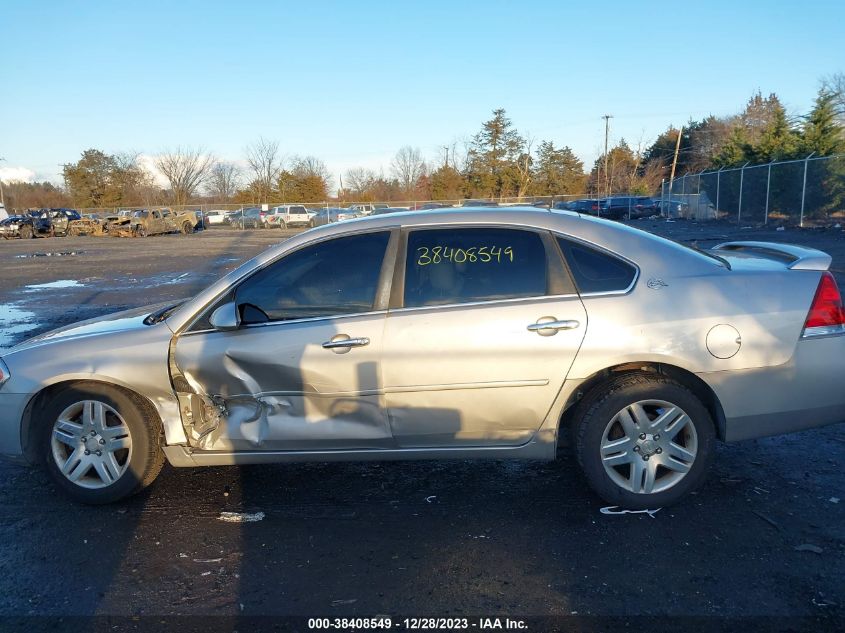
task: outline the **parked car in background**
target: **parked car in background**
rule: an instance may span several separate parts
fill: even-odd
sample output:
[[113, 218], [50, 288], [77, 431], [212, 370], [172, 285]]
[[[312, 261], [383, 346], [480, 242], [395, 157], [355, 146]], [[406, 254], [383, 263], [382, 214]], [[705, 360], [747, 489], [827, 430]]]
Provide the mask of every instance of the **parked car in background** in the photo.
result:
[[599, 200], [599, 209], [598, 214], [602, 217], [614, 220], [636, 219], [642, 216], [646, 211], [638, 210], [637, 205], [641, 205], [641, 208], [647, 206], [651, 208], [650, 216], [656, 213], [653, 201], [649, 196], [612, 196]]
[[381, 215], [389, 213], [394, 213], [407, 212], [411, 211], [407, 208], [403, 207], [382, 207], [384, 208], [379, 208], [374, 211], [372, 215]]
[[226, 223], [226, 216], [229, 212], [225, 210], [216, 209], [205, 212], [206, 223], [210, 226], [218, 226], [222, 225]]
[[413, 210], [431, 210], [445, 208], [453, 208], [454, 205], [446, 203], [428, 202], [430, 203], [426, 203], [412, 207]]
[[689, 204], [683, 200], [666, 198], [662, 200], [658, 199], [655, 202], [660, 214], [661, 215], [667, 218], [686, 218], [689, 214]]
[[468, 199], [463, 201], [461, 206], [466, 207], [497, 207], [500, 205], [494, 201], [484, 200]]
[[576, 199], [578, 200], [564, 201], [555, 203], [554, 208], [560, 210], [567, 210], [585, 214], [596, 215], [598, 214], [599, 206], [599, 199]]
[[234, 227], [241, 229], [252, 228], [250, 229], [263, 228], [263, 218], [265, 214], [259, 207], [250, 207], [241, 209], [229, 216], [229, 223]]
[[280, 228], [299, 227], [309, 226], [311, 218], [306, 207], [302, 205], [285, 205], [274, 207], [264, 218], [264, 228]]
[[348, 207], [349, 211], [356, 214], [358, 216], [367, 216], [373, 213], [376, 207], [373, 203], [359, 203], [357, 204], [353, 204]]
[[309, 225], [311, 228], [337, 222], [353, 219], [359, 216], [355, 213], [346, 208], [321, 208], [315, 211], [317, 212], [310, 218]]
[[782, 243], [730, 242], [702, 252], [619, 223], [567, 212], [555, 213], [524, 207], [392, 214], [306, 231], [266, 250], [185, 302], [129, 310], [44, 333], [3, 352], [0, 362], [0, 454], [23, 456], [44, 467], [57, 487], [83, 503], [110, 503], [139, 491], [155, 479], [165, 461], [184, 467], [277, 462], [407, 459], [555, 459], [566, 447], [599, 497], [620, 508], [656, 509], [679, 501], [704, 483], [718, 441], [744, 440], [841, 422], [845, 419], [845, 309], [825, 252]]

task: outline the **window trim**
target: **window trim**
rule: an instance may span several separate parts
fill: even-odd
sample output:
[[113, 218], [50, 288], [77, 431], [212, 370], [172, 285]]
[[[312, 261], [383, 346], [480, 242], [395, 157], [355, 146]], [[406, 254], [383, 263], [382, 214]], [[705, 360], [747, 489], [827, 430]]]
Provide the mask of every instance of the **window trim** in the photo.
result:
[[[633, 261], [628, 258], [595, 243], [553, 230], [552, 229], [551, 234], [558, 253], [571, 278], [580, 297], [587, 297], [585, 298], [608, 296], [617, 296], [626, 295], [633, 291], [639, 279], [641, 272], [640, 267]], [[568, 261], [560, 246], [558, 239], [561, 238], [582, 245], [621, 261], [633, 267], [635, 272], [633, 279], [625, 289], [619, 290], [581, 293], [578, 287]]]
[[235, 331], [239, 331], [257, 326], [264, 326], [327, 320], [368, 315], [386, 312], [388, 307], [386, 297], [390, 296], [391, 272], [397, 254], [400, 230], [396, 227], [383, 227], [362, 230], [348, 233], [327, 235], [304, 243], [284, 253], [256, 268], [234, 282], [199, 310], [191, 321], [177, 336], [184, 336], [218, 331], [213, 328], [193, 330], [195, 325], [225, 302], [233, 300], [238, 287], [256, 274], [299, 251], [331, 240], [363, 235], [388, 232], [388, 239], [377, 283], [373, 309], [369, 311], [324, 316], [304, 317], [299, 319], [279, 320], [256, 324], [244, 324]]
[[[577, 296], [577, 287], [570, 273], [569, 282], [573, 290], [573, 294], [553, 294], [550, 289], [564, 281], [559, 278], [560, 272], [552, 263], [548, 242], [544, 236], [549, 234], [548, 229], [510, 224], [484, 223], [475, 224], [457, 223], [448, 224], [418, 225], [406, 225], [401, 228], [399, 246], [395, 262], [388, 313], [394, 313], [412, 311], [451, 308], [462, 306], [481, 306], [508, 302], [531, 301], [553, 297], [563, 298]], [[513, 297], [505, 299], [478, 300], [456, 303], [406, 307], [404, 303], [405, 275], [407, 260], [407, 247], [410, 233], [418, 231], [443, 230], [447, 229], [499, 229], [528, 232], [538, 235], [541, 241], [545, 256], [546, 280], [546, 291], [541, 295], [533, 295], [526, 297]]]

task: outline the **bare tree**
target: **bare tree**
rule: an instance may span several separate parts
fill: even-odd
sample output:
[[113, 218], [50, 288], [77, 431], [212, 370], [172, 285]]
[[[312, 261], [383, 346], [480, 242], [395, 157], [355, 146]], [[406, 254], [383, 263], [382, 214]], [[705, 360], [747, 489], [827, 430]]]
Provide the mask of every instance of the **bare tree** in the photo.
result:
[[837, 117], [840, 125], [845, 125], [845, 73], [840, 72], [829, 76], [823, 79], [822, 84], [822, 88], [834, 95], [834, 102], [837, 112]]
[[279, 177], [282, 165], [281, 159], [279, 155], [279, 143], [275, 141], [268, 141], [262, 137], [246, 148], [246, 159], [253, 176], [253, 180], [257, 193], [263, 202], [269, 201], [271, 192]]
[[372, 193], [372, 189], [377, 180], [377, 176], [372, 170], [360, 167], [347, 170], [344, 178], [346, 190], [351, 192], [360, 199], [368, 196]]
[[392, 161], [391, 166], [392, 175], [398, 180], [404, 194], [410, 199], [414, 192], [418, 181], [426, 172], [426, 165], [418, 148], [414, 148], [410, 146], [404, 146], [398, 150]]
[[169, 181], [176, 205], [182, 205], [187, 204], [192, 196], [208, 177], [214, 162], [214, 157], [205, 153], [202, 148], [177, 147], [175, 150], [162, 153], [155, 160], [156, 167]]
[[209, 177], [206, 183], [206, 192], [218, 202], [228, 202], [235, 194], [240, 182], [240, 168], [234, 163], [222, 161], [218, 161], [211, 168]]
[[299, 177], [317, 177], [328, 184], [331, 180], [332, 176], [325, 163], [320, 159], [314, 156], [294, 156], [290, 161], [292, 173]]
[[521, 198], [525, 196], [531, 183], [533, 170], [533, 165], [532, 150], [534, 142], [534, 137], [527, 137], [523, 152], [515, 161], [515, 165], [518, 176], [518, 181], [517, 196]]

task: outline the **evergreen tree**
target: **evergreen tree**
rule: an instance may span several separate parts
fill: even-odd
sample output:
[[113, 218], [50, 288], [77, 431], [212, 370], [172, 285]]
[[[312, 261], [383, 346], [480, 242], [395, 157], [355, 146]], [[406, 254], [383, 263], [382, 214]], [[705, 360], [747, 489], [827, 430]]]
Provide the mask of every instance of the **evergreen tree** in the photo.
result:
[[472, 194], [493, 197], [513, 195], [519, 186], [516, 164], [525, 147], [525, 141], [513, 127], [511, 121], [507, 117], [504, 109], [495, 109], [493, 113], [493, 118], [483, 123], [481, 131], [473, 137], [468, 157], [467, 178]]
[[547, 195], [583, 193], [586, 182], [582, 161], [577, 158], [569, 147], [564, 147], [556, 149], [551, 141], [542, 141], [538, 148], [532, 171], [532, 181], [530, 189], [533, 195]]
[[835, 105], [835, 94], [823, 89], [819, 91], [812, 110], [806, 119], [803, 130], [801, 146], [802, 151], [805, 155], [814, 152], [819, 156], [825, 156], [845, 151], [845, 135], [843, 135], [843, 128], [837, 123], [837, 113]]

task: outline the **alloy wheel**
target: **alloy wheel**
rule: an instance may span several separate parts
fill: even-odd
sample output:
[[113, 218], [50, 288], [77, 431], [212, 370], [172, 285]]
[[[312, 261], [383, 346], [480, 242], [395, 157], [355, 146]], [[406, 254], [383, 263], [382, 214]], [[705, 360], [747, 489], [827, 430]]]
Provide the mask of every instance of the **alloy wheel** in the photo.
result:
[[644, 400], [630, 404], [613, 416], [604, 431], [601, 444], [601, 459], [606, 473], [615, 484], [628, 491], [640, 494], [652, 494], [670, 489], [686, 476], [692, 467], [698, 451], [698, 439], [694, 424], [686, 412], [675, 404], [661, 400]]
[[114, 483], [125, 473], [131, 460], [132, 442], [128, 425], [117, 411], [106, 403], [96, 400], [83, 400], [70, 405], [61, 412], [54, 423], [51, 438], [52, 455], [60, 473], [75, 485], [90, 489], [104, 488]]

